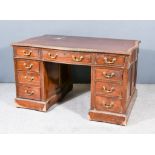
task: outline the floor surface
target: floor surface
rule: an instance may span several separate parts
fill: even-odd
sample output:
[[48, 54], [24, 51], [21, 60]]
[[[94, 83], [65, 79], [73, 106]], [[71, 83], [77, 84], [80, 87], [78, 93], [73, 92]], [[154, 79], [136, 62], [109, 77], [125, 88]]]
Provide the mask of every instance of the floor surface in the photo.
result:
[[74, 85], [73, 91], [68, 94], [61, 103], [51, 108], [50, 108], [48, 112], [38, 112], [38, 111], [16, 108], [14, 103], [15, 93], [15, 84], [0, 84], [0, 133], [102, 133], [106, 134], [110, 133], [155, 133], [155, 85], [137, 85], [138, 91], [138, 95], [137, 99], [130, 116], [127, 126], [122, 126], [105, 123], [99, 122], [89, 121], [87, 117], [90, 105], [90, 86], [81, 84], [77, 85]]

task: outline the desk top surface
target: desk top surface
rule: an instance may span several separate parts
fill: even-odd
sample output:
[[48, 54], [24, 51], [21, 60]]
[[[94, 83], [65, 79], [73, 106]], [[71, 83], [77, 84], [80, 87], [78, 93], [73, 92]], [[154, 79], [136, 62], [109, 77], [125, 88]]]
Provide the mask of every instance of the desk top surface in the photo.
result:
[[118, 54], [125, 54], [130, 55], [133, 50], [137, 48], [138, 48], [140, 41], [136, 40], [128, 40], [120, 39], [102, 38], [85, 37], [73, 36], [69, 36], [51, 35], [44, 35], [42, 36], [36, 37], [25, 40], [20, 42], [14, 43], [11, 45], [16, 46], [28, 46], [33, 47], [46, 48], [64, 50], [79, 51], [91, 52], [102, 52]]

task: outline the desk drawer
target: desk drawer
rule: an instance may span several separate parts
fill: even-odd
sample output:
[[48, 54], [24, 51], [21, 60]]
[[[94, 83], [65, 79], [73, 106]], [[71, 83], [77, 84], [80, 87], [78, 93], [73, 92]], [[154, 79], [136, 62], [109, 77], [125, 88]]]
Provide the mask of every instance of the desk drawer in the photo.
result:
[[95, 101], [95, 106], [96, 110], [103, 111], [107, 111], [111, 112], [122, 113], [123, 109], [122, 110], [121, 100], [119, 99], [107, 97], [100, 96], [96, 96]]
[[40, 92], [40, 88], [38, 87], [34, 87], [23, 85], [17, 85], [17, 97], [22, 98], [32, 99], [36, 100], [40, 100], [41, 98]]
[[15, 50], [15, 57], [19, 57], [30, 58], [40, 58], [39, 50], [36, 48], [22, 47], [16, 47]]
[[16, 69], [19, 71], [24, 71], [39, 72], [40, 70], [40, 65], [39, 61], [27, 60], [19, 60], [21, 59], [17, 60], [18, 59], [15, 60], [16, 64]]
[[60, 62], [60, 63], [62, 62], [67, 63], [84, 64], [90, 64], [92, 61], [91, 54], [76, 52], [65, 51], [57, 50], [51, 50], [43, 49], [42, 52], [43, 58], [44, 60]]
[[96, 90], [96, 94], [101, 95], [109, 96], [113, 97], [117, 97], [122, 98], [122, 87], [118, 84], [106, 83], [100, 82], [96, 82], [95, 88]]
[[40, 86], [40, 75], [38, 73], [32, 72], [28, 72], [20, 71], [18, 72], [17, 73], [17, 82], [20, 83], [29, 84], [36, 85]]
[[95, 71], [95, 79], [98, 80], [102, 80], [106, 81], [104, 80], [115, 81], [122, 81], [123, 79], [123, 71], [122, 70], [118, 70], [107, 68], [108, 69], [104, 68], [96, 68]]
[[125, 56], [120, 55], [108, 54], [97, 54], [96, 57], [96, 64], [104, 65], [111, 66], [111, 65], [118, 66], [124, 66], [125, 62]]

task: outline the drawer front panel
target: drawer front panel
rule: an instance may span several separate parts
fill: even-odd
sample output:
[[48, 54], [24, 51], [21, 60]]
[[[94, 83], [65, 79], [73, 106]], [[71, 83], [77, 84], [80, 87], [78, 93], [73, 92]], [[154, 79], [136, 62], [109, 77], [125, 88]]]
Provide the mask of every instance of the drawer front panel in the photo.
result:
[[36, 85], [40, 86], [40, 77], [38, 73], [30, 72], [29, 73], [20, 71], [21, 72], [17, 72], [17, 81], [18, 83], [22, 83]]
[[122, 89], [120, 85], [116, 84], [108, 83], [96, 82], [96, 87], [95, 85], [96, 90], [96, 94], [101, 94], [102, 95], [116, 97], [122, 98]]
[[107, 111], [111, 112], [122, 113], [123, 109], [122, 110], [121, 100], [114, 98], [104, 97], [100, 96], [96, 96], [95, 99], [95, 106], [96, 110], [103, 111]]
[[32, 58], [40, 58], [39, 51], [37, 48], [31, 48], [21, 47], [17, 47], [15, 50], [15, 56], [17, 57]]
[[19, 71], [24, 71], [39, 72], [40, 70], [40, 65], [39, 61], [27, 60], [16, 60], [16, 69]]
[[98, 80], [108, 80], [113, 81], [111, 80], [118, 81], [122, 81], [123, 79], [123, 71], [121, 70], [108, 69], [110, 68], [107, 69], [103, 68], [98, 68], [96, 69], [95, 70], [95, 79]]
[[118, 55], [108, 54], [97, 54], [96, 57], [96, 64], [104, 65], [111, 66], [111, 65], [118, 66], [124, 66], [125, 62], [125, 56]]
[[59, 50], [51, 50], [43, 49], [42, 52], [43, 58], [44, 60], [60, 62], [60, 63], [63, 62], [68, 63], [83, 64], [90, 64], [92, 61], [91, 54], [76, 52], [61, 51]]
[[40, 92], [40, 88], [38, 87], [34, 87], [22, 85], [17, 85], [17, 96], [21, 98], [25, 98], [29, 99], [40, 100], [41, 98]]

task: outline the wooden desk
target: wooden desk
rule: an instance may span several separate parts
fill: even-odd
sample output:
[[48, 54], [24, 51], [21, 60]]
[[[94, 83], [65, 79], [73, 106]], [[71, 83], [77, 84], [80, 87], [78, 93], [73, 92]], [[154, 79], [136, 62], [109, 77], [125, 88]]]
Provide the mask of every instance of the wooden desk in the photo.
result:
[[99, 38], [77, 37], [66, 36], [48, 35], [41, 36], [33, 38], [13, 44], [15, 69], [16, 89], [16, 106], [18, 107], [32, 109], [42, 111], [46, 111], [58, 101], [64, 97], [64, 95], [72, 89], [73, 84], [70, 73], [70, 64], [79, 65], [86, 65], [91, 67], [91, 104], [89, 114], [89, 120], [101, 121], [123, 125], [126, 125], [128, 117], [134, 102], [136, 95], [137, 60], [138, 58], [139, 41], [133, 40], [123, 40]]

